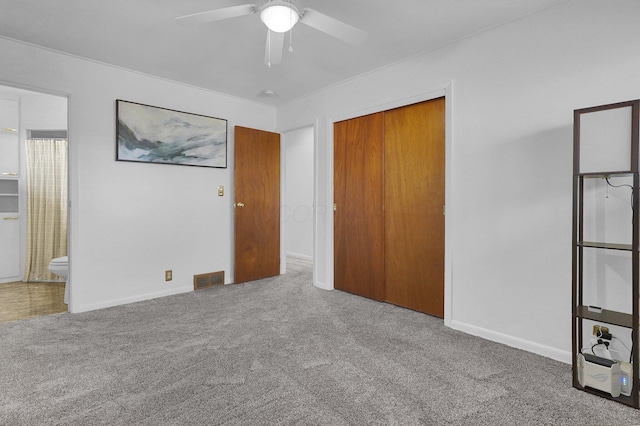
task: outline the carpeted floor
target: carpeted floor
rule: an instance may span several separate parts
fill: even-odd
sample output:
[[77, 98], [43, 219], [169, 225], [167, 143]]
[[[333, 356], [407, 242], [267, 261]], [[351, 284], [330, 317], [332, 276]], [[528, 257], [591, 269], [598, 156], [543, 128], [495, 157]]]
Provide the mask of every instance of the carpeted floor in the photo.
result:
[[337, 291], [323, 291], [312, 287], [310, 267], [303, 261], [290, 262], [287, 275], [240, 285], [231, 285], [81, 314], [61, 314], [0, 324], [0, 425], [11, 425], [369, 425], [640, 425], [640, 412], [571, 388], [571, 366], [447, 329], [439, 319]]

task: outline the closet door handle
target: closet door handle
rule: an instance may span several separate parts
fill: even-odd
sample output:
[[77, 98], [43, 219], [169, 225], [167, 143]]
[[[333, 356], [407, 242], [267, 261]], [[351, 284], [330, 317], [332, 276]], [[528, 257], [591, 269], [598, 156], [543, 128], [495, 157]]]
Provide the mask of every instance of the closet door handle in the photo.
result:
[[11, 217], [4, 217], [3, 220], [18, 220], [19, 218], [18, 216], [15, 216]]
[[241, 208], [242, 208], [246, 205], [242, 202], [238, 202], [237, 204], [236, 202], [236, 207]]

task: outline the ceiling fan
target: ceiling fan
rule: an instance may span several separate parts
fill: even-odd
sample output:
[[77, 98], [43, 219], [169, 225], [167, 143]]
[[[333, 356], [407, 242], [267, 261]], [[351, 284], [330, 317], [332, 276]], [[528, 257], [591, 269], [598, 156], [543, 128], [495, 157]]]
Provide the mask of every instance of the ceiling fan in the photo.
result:
[[[363, 42], [367, 36], [366, 32], [309, 8], [304, 8], [301, 13], [292, 3], [296, 0], [267, 0], [265, 4], [261, 6], [250, 4], [220, 8], [179, 17], [174, 20], [179, 23], [185, 25], [193, 25], [209, 23], [231, 18], [259, 13], [261, 19], [268, 29], [265, 56], [265, 63], [269, 66], [280, 63], [282, 59], [285, 33], [293, 28], [296, 24], [300, 22], [350, 44], [357, 45]], [[289, 50], [293, 50], [290, 45]]]

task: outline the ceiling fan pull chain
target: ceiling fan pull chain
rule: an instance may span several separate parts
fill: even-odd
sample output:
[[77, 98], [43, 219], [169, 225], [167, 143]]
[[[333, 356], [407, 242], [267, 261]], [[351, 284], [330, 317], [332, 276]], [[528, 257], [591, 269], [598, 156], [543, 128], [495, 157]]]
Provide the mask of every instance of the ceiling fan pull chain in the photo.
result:
[[288, 50], [289, 52], [293, 52], [292, 39], [292, 29], [289, 30], [289, 34], [290, 44]]
[[289, 17], [290, 21], [290, 25], [289, 34], [290, 43], [288, 51], [291, 52], [293, 52], [292, 41], [292, 31], [294, 24], [292, 21], [293, 21], [292, 13], [290, 11]]
[[267, 64], [270, 69], [271, 66], [271, 31], [272, 30], [268, 29], [267, 38]]

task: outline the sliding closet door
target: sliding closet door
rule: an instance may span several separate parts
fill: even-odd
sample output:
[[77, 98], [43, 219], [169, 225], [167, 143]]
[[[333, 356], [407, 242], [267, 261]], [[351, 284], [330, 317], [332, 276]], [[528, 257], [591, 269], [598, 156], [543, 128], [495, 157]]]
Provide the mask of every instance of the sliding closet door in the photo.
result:
[[384, 214], [383, 209], [384, 179], [383, 172], [384, 112], [339, 122], [334, 124], [334, 288], [377, 300], [384, 300]]
[[388, 302], [439, 317], [444, 317], [444, 246], [445, 160], [445, 98], [441, 98], [385, 112], [385, 201], [385, 295]]

